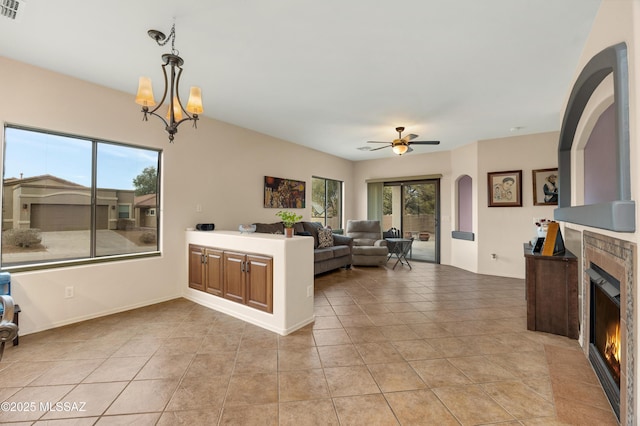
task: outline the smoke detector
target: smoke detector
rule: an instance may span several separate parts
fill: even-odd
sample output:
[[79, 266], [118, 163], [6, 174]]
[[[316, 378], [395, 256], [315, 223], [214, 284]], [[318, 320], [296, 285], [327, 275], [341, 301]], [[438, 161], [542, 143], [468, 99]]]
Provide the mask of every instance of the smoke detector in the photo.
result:
[[13, 21], [19, 21], [24, 11], [25, 4], [25, 0], [0, 0], [0, 17], [4, 17], [9, 19]]

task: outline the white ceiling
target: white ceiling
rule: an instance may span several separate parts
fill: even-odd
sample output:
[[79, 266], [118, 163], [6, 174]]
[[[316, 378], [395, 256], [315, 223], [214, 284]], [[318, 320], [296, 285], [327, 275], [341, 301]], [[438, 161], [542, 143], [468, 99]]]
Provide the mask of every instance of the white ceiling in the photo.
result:
[[441, 140], [441, 146], [415, 146], [412, 155], [454, 148], [482, 139], [558, 130], [561, 123], [560, 112], [577, 69], [577, 63], [601, 0], [142, 0], [21, 0], [23, 8], [16, 22], [0, 16], [0, 55], [131, 93], [133, 115], [140, 109], [133, 102], [139, 75], [152, 77], [156, 98], [162, 94], [161, 54], [169, 52], [169, 45], [160, 48], [147, 35], [147, 29], [158, 29], [168, 34], [175, 18], [177, 36], [175, 45], [185, 62], [181, 85], [183, 98], [188, 97], [188, 85], [202, 86], [205, 115], [352, 160], [392, 157], [391, 149], [369, 152], [358, 150], [369, 140], [393, 140], [396, 126], [401, 126], [427, 140]]

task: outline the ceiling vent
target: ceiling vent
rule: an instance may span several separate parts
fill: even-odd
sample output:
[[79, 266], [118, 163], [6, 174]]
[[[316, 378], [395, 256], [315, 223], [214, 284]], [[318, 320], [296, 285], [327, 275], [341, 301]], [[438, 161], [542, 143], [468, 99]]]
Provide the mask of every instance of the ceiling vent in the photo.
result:
[[21, 16], [24, 12], [25, 2], [24, 0], [0, 0], [0, 16], [8, 18], [13, 21], [19, 21]]

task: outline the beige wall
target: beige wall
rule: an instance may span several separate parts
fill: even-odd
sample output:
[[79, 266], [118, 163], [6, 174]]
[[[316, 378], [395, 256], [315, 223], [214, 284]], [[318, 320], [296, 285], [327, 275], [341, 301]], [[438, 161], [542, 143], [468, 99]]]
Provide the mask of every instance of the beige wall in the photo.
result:
[[[605, 48], [625, 41], [628, 50], [629, 92], [630, 169], [631, 175], [631, 199], [636, 202], [636, 233], [621, 233], [598, 229], [590, 229], [595, 232], [635, 243], [640, 245], [640, 207], [638, 203], [640, 192], [640, 156], [638, 128], [640, 121], [640, 110], [637, 105], [640, 100], [640, 88], [638, 84], [638, 75], [640, 60], [640, 45], [637, 41], [640, 31], [640, 2], [636, 0], [604, 0], [595, 21], [574, 75], [574, 81], [590, 59]], [[600, 102], [589, 103], [582, 116], [587, 118], [579, 125], [573, 145], [580, 145], [588, 137], [590, 128], [609, 101], [606, 99], [614, 94], [611, 84], [600, 84], [604, 90], [594, 95]], [[575, 162], [572, 166], [572, 180], [578, 183], [572, 186], [572, 197], [575, 201], [576, 194], [582, 191], [580, 169]], [[635, 376], [631, 381], [633, 386], [628, 391], [636, 394], [640, 378], [640, 371], [636, 363]], [[566, 223], [563, 227], [581, 232], [589, 228], [579, 225]], [[640, 316], [640, 303], [636, 303], [633, 321], [636, 325]], [[639, 359], [640, 349], [637, 342], [634, 347], [633, 359]], [[635, 326], [634, 342], [640, 341], [640, 327]], [[640, 412], [640, 398], [635, 397], [634, 413]], [[635, 270], [635, 280], [633, 284], [637, 289], [638, 281], [638, 274]], [[566, 102], [572, 87], [567, 88]], [[635, 265], [639, 264], [636, 257]], [[638, 249], [635, 257], [639, 256]]]
[[478, 240], [480, 236], [479, 232], [478, 209], [478, 193], [479, 189], [484, 187], [486, 181], [480, 177], [478, 173], [479, 162], [478, 151], [478, 143], [472, 143], [455, 150], [452, 153], [452, 186], [450, 190], [452, 202], [452, 230], [457, 230], [457, 198], [456, 183], [461, 176], [466, 175], [472, 178], [472, 227], [474, 235], [474, 241], [452, 239], [451, 244], [451, 263], [456, 266], [470, 271], [478, 271]]
[[[524, 278], [524, 259], [522, 245], [534, 236], [533, 218], [545, 217], [551, 219], [553, 215], [553, 206], [533, 206], [533, 195], [532, 170], [557, 167], [557, 156], [558, 132], [538, 134], [473, 142], [461, 148], [452, 151], [357, 162], [354, 167], [354, 181], [356, 185], [356, 213], [359, 218], [367, 218], [366, 180], [390, 177], [442, 174], [441, 187], [441, 263], [451, 265], [474, 272], [520, 278]], [[523, 207], [488, 207], [487, 188], [487, 172], [522, 170], [523, 182]], [[473, 179], [474, 200], [473, 206], [475, 242], [451, 239], [451, 231], [455, 228], [456, 212], [455, 181], [465, 173]], [[497, 254], [497, 260], [491, 260], [491, 254]]]
[[[631, 0], [604, 0], [602, 4], [585, 47], [574, 74], [574, 81], [590, 59], [604, 49], [621, 42], [626, 42], [628, 51], [629, 96], [630, 165], [631, 183], [631, 199], [637, 201], [640, 196], [640, 188], [638, 184], [640, 177], [639, 165], [640, 159], [638, 128], [640, 121], [640, 111], [638, 107], [639, 95], [639, 89], [637, 76], [640, 57], [640, 45], [636, 41], [640, 27], [640, 2]], [[608, 77], [599, 87], [590, 100], [597, 99], [588, 103], [577, 130], [574, 144], [574, 148], [585, 143], [595, 122], [604, 109], [612, 102], [613, 94], [612, 80]], [[575, 159], [572, 168], [572, 200], [577, 204], [581, 204], [583, 188], [581, 175], [582, 169], [580, 164], [576, 164]], [[630, 233], [620, 233], [598, 229], [596, 232], [640, 244], [640, 232]], [[584, 226], [566, 223], [565, 227], [581, 231], [585, 230]], [[640, 208], [636, 204], [636, 230], [640, 225]], [[572, 86], [567, 89], [565, 103], [565, 109]]]
[[[345, 181], [345, 217], [352, 216], [353, 179], [351, 162], [212, 119], [202, 118], [196, 131], [187, 123], [181, 125], [174, 144], [169, 144], [162, 123], [152, 116], [148, 122], [142, 122], [138, 107], [133, 101], [136, 82], [132, 82], [131, 93], [119, 92], [0, 57], [0, 67], [3, 77], [0, 81], [0, 122], [116, 141], [163, 150], [162, 177], [163, 193], [161, 211], [163, 217], [161, 235], [162, 257], [12, 274], [13, 294], [22, 309], [20, 325], [23, 334], [177, 297], [182, 294], [186, 281], [185, 229], [199, 222], [214, 222], [217, 229], [236, 229], [241, 222], [276, 221], [275, 210], [262, 208], [263, 175], [269, 175], [307, 181], [307, 208], [300, 211], [307, 220], [310, 216], [310, 191], [312, 174]], [[75, 298], [64, 299], [64, 288], [71, 285], [75, 287]], [[199, 204], [202, 212], [195, 212]]]
[[[478, 245], [478, 273], [524, 278], [525, 268], [523, 243], [530, 241], [535, 234], [534, 218], [553, 218], [553, 206], [533, 206], [533, 185], [532, 170], [557, 167], [558, 132], [546, 133], [480, 141], [478, 147], [478, 229], [477, 233]], [[522, 207], [488, 207], [487, 173], [513, 170], [522, 170]], [[492, 260], [491, 254], [496, 254], [496, 260]]]

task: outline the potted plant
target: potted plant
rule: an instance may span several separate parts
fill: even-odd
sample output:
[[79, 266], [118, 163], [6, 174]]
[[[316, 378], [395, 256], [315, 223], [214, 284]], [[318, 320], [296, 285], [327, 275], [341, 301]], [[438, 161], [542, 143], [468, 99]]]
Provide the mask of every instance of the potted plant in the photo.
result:
[[279, 216], [284, 225], [285, 231], [285, 237], [293, 237], [293, 227], [295, 223], [302, 219], [302, 215], [298, 215], [293, 212], [285, 211], [280, 211], [276, 213], [276, 216]]

